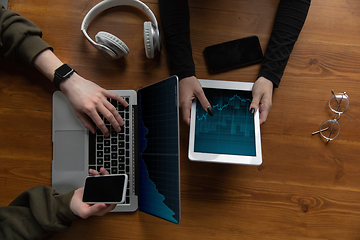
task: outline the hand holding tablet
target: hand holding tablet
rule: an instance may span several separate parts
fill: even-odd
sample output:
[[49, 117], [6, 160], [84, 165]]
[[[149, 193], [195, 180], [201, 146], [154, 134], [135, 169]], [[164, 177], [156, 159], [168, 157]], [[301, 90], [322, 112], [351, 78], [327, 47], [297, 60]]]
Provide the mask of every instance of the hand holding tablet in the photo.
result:
[[259, 113], [257, 110], [253, 115], [249, 112], [252, 96], [252, 89], [253, 83], [207, 80], [199, 80], [212, 107], [214, 115], [210, 116], [201, 106], [198, 102], [194, 101], [191, 110], [190, 136], [189, 143], [189, 159], [196, 161], [256, 165], [260, 165], [262, 161], [261, 143], [260, 132]]

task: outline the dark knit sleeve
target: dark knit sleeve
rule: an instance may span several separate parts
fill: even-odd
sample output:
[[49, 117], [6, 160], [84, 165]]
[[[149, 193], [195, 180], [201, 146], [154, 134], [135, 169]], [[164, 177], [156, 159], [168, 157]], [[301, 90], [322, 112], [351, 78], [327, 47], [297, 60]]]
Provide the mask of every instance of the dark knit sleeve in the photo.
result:
[[172, 75], [177, 75], [180, 79], [191, 76], [195, 76], [195, 67], [192, 55], [192, 51], [190, 39], [190, 30], [189, 23], [190, 19], [188, 1], [186, 0], [159, 0], [159, 5], [160, 15], [163, 31], [166, 49], [168, 54], [170, 65], [170, 70]]
[[27, 19], [22, 17], [17, 13], [13, 11], [4, 9], [2, 5], [0, 5], [0, 31], [1, 35], [0, 42], [0, 54], [1, 58], [6, 60], [26, 63], [28, 64], [32, 64], [33, 59], [41, 52], [46, 49], [51, 49], [53, 48], [49, 45], [41, 38], [42, 34], [41, 30], [33, 23]]
[[73, 220], [77, 218], [72, 212], [70, 208], [70, 202], [73, 195], [73, 191], [66, 194], [59, 195], [59, 194], [55, 189], [44, 186], [38, 186], [24, 192], [6, 207], [0, 207], [0, 239], [39, 239], [54, 231], [62, 231], [68, 228]]
[[267, 48], [265, 52], [264, 59], [259, 73], [259, 77], [264, 77], [272, 81], [275, 87], [278, 87], [287, 63], [295, 43], [296, 42], [304, 24], [310, 5], [311, 0], [280, 0], [273, 28]]

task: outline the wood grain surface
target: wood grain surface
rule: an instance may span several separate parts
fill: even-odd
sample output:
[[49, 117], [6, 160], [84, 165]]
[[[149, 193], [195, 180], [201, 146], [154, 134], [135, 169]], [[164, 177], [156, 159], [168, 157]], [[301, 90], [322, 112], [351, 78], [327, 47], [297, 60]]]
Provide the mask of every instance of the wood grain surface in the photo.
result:
[[[313, 0], [308, 17], [290, 58], [279, 88], [274, 90], [273, 106], [266, 122], [261, 126], [263, 161], [261, 167], [193, 162], [187, 159], [188, 139], [188, 127], [181, 121], [181, 223], [176, 225], [138, 211], [133, 213], [110, 213], [103, 217], [75, 220], [67, 231], [50, 235], [47, 239], [280, 239], [306, 240], [313, 239], [360, 239], [360, 83], [360, 2], [356, 0]], [[117, 7], [100, 14], [91, 24], [88, 31], [91, 38], [100, 30], [110, 32], [124, 41], [131, 50], [127, 58], [116, 61], [108, 61], [85, 39], [80, 30], [83, 17], [100, 0], [11, 0], [8, 7], [32, 21], [43, 30], [43, 39], [53, 46], [57, 57], [75, 68], [79, 74], [107, 89], [137, 89], [168, 77], [170, 73], [165, 49], [154, 59], [147, 59], [144, 51], [142, 23], [149, 18], [139, 10], [129, 7]], [[30, 66], [1, 61], [0, 84], [0, 206], [7, 205], [24, 190], [39, 185], [51, 186], [52, 141], [51, 135], [52, 113], [52, 94], [56, 90], [52, 83]], [[261, 66], [255, 65], [218, 74], [210, 74], [207, 70], [202, 51], [206, 46], [251, 35], [258, 35], [264, 51], [266, 47], [279, 0], [189, 0], [191, 19], [191, 38], [197, 78], [254, 82]], [[323, 121], [332, 117], [327, 101], [331, 95], [331, 89], [340, 92], [346, 91], [351, 99], [349, 108], [339, 121], [341, 125], [341, 133], [337, 139], [327, 144], [318, 136], [311, 136], [312, 132], [317, 130]], [[147, 4], [159, 20], [158, 4], [156, 0], [146, 0]]]

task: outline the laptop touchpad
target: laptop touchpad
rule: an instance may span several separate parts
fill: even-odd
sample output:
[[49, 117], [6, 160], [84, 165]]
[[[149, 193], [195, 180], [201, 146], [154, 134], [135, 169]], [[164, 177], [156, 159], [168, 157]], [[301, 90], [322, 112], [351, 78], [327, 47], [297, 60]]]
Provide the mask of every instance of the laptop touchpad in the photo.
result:
[[54, 170], [59, 172], [60, 171], [83, 171], [85, 163], [84, 159], [85, 157], [85, 131], [81, 130], [63, 130], [59, 131], [55, 131], [54, 158]]

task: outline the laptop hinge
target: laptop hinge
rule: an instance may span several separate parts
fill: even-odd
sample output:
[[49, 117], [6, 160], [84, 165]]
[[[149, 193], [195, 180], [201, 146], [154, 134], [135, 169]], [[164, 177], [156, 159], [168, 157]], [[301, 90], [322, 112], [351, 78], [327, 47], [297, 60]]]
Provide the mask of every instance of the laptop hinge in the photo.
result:
[[133, 144], [132, 148], [133, 164], [133, 181], [135, 184], [135, 189], [132, 190], [136, 192], [133, 192], [133, 193], [138, 196], [139, 188], [139, 168], [138, 164], [139, 152], [139, 144], [138, 133], [139, 129], [138, 124], [138, 114], [138, 107], [137, 105], [133, 105], [132, 114], [133, 123], [135, 123], [132, 126], [132, 134]]

